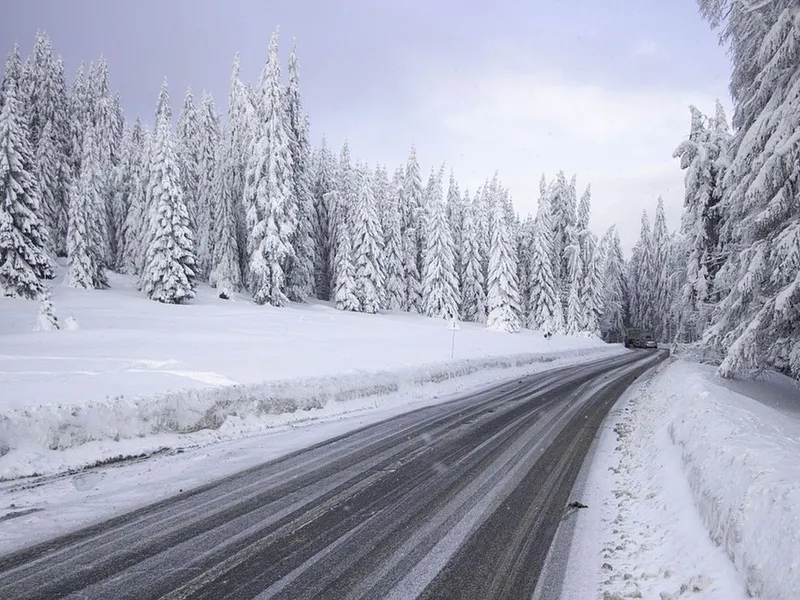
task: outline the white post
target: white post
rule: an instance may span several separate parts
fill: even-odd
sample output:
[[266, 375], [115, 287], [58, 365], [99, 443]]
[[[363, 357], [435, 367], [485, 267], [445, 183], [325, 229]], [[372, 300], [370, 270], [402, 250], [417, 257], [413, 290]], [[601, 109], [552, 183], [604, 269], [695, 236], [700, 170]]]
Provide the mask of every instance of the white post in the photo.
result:
[[453, 328], [452, 333], [451, 350], [450, 354], [450, 358], [453, 359], [454, 357], [454, 350], [455, 338], [456, 330], [454, 329]]

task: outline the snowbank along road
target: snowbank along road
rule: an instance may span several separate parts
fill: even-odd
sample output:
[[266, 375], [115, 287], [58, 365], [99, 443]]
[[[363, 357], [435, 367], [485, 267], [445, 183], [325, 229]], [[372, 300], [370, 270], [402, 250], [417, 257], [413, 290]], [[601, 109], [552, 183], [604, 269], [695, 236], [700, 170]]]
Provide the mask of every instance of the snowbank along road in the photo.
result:
[[665, 356], [660, 353], [638, 352], [527, 376], [453, 401], [412, 412], [323, 443], [76, 533], [0, 558], [0, 597], [17, 599], [92, 598], [140, 599], [307, 598], [442, 598], [531, 598], [553, 537], [562, 519], [568, 517], [573, 483], [598, 426], [621, 393], [637, 377]]

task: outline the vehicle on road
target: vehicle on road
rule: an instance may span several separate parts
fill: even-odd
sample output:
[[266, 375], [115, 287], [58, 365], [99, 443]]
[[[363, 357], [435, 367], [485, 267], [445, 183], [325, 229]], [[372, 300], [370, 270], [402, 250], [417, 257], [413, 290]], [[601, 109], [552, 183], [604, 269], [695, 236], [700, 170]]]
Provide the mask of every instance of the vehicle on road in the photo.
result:
[[624, 344], [626, 348], [658, 349], [658, 344], [654, 335], [648, 330], [630, 327], [626, 331], [626, 335]]

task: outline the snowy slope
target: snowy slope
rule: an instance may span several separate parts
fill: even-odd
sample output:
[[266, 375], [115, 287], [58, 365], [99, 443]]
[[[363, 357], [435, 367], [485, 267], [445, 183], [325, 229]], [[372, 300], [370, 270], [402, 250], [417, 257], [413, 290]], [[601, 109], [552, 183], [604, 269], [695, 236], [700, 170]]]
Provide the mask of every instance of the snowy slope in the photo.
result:
[[[498, 334], [476, 324], [462, 324], [456, 335], [455, 360], [449, 360], [451, 334], [445, 322], [402, 313], [370, 315], [336, 311], [323, 302], [279, 308], [257, 306], [243, 296], [227, 301], [219, 299], [209, 287], [199, 287], [197, 300], [186, 306], [165, 305], [145, 300], [134, 288], [130, 277], [112, 275], [111, 290], [75, 290], [57, 283], [53, 302], [61, 320], [74, 315], [81, 328], [76, 331], [33, 332], [37, 303], [0, 298], [0, 478], [72, 468], [121, 454], [156, 449], [157, 436], [210, 430], [227, 435], [247, 435], [271, 425], [270, 415], [295, 412], [294, 420], [308, 418], [323, 407], [330, 414], [354, 409], [341, 403], [356, 398], [376, 398], [403, 392], [430, 382], [459, 378], [493, 369], [495, 379], [504, 370], [621, 351], [596, 340], [579, 337], [555, 337], [547, 342], [537, 332], [525, 331], [517, 335]], [[147, 444], [125, 442], [146, 439]]]
[[[580, 511], [569, 565], [572, 576], [562, 597], [649, 598], [733, 599], [755, 597], [765, 600], [794, 600], [800, 597], [800, 433], [800, 421], [796, 413], [777, 410], [768, 405], [795, 406], [800, 400], [800, 392], [785, 385], [727, 382], [717, 379], [711, 368], [679, 361], [663, 368], [652, 379], [632, 388], [611, 414], [600, 437], [581, 501], [597, 510]], [[737, 388], [759, 398], [762, 402], [737, 392]]]

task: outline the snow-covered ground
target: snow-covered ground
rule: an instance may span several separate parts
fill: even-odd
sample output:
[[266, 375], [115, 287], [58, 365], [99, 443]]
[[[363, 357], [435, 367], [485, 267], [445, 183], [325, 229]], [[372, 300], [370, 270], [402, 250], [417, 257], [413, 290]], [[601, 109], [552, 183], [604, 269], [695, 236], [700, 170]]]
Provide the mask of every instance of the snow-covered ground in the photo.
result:
[[662, 366], [653, 376], [632, 387], [606, 420], [580, 500], [590, 508], [578, 512], [563, 599], [601, 597], [610, 600], [630, 598], [734, 600], [754, 597], [763, 600], [797, 600], [800, 596], [800, 415], [800, 390], [788, 380], [772, 375], [770, 382], [733, 382], [717, 379], [711, 367], [676, 361]]
[[61, 321], [74, 315], [80, 329], [33, 332], [38, 306], [35, 302], [0, 298], [0, 479], [58, 473], [117, 457], [256, 434], [275, 426], [382, 405], [413, 402], [431, 391], [420, 387], [431, 382], [459, 381], [445, 391], [449, 392], [468, 381], [474, 384], [510, 376], [509, 370], [532, 369], [623, 351], [593, 339], [562, 336], [547, 340], [532, 330], [512, 336], [490, 331], [477, 324], [462, 324], [455, 338], [455, 359], [450, 359], [452, 335], [444, 322], [404, 313], [373, 315], [340, 312], [320, 302], [279, 308], [256, 305], [244, 296], [222, 301], [209, 287], [199, 286], [197, 299], [188, 305], [174, 306], [150, 302], [134, 289], [132, 277], [112, 275], [110, 290], [75, 290], [62, 285], [63, 268], [54, 287], [54, 305]]

